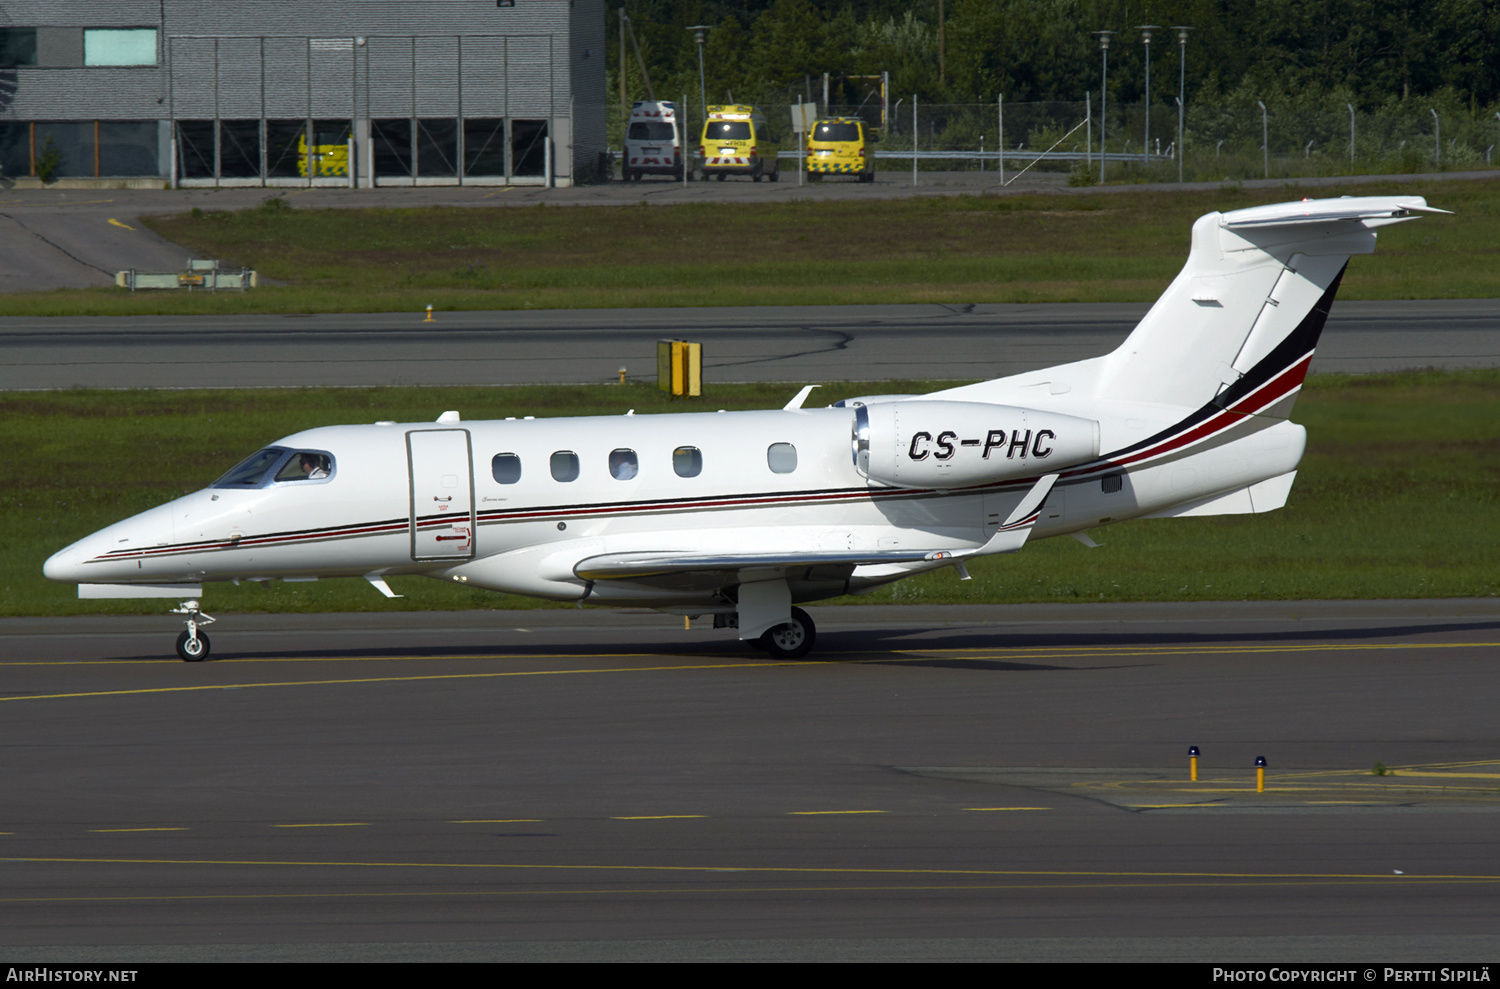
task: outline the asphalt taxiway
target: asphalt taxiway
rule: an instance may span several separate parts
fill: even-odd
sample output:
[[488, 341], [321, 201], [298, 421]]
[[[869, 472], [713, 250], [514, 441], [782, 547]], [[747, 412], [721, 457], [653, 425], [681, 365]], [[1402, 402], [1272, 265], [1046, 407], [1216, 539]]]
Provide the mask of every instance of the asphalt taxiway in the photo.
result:
[[[970, 380], [1002, 376], [1102, 355], [1119, 345], [1149, 307], [1144, 304], [936, 305], [761, 307], [439, 313], [431, 324], [419, 313], [181, 317], [0, 318], [0, 390], [68, 388], [303, 387], [390, 385], [489, 385], [615, 382], [622, 368], [631, 382], [655, 382], [657, 340], [671, 338], [703, 342], [705, 384], [752, 381], [809, 382], [907, 379]], [[1340, 302], [1333, 309], [1312, 365], [1313, 372], [1367, 373], [1420, 367], [1462, 368], [1500, 365], [1500, 299]]]
[[[656, 614], [594, 610], [228, 617], [213, 627], [215, 658], [199, 665], [171, 660], [170, 617], [1, 620], [0, 783], [8, 797], [0, 837], [0, 953], [29, 960], [306, 959], [824, 959], [1491, 960], [1500, 950], [1500, 729], [1492, 705], [1500, 685], [1500, 602], [1456, 601], [818, 608], [819, 649], [811, 661], [776, 662], [701, 624]], [[1199, 783], [1188, 780], [1187, 746], [1201, 747]], [[1254, 760], [1270, 762], [1264, 793], [1256, 790]]]

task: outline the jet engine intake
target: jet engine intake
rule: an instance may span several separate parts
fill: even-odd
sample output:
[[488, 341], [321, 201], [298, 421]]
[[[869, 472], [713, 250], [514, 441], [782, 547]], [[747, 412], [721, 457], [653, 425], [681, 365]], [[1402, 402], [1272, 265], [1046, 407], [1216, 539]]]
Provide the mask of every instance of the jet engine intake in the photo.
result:
[[1036, 475], [1096, 459], [1100, 449], [1099, 423], [1093, 420], [1033, 409], [971, 402], [934, 401], [902, 401], [856, 407], [852, 439], [854, 465], [867, 479], [895, 486], [945, 489]]

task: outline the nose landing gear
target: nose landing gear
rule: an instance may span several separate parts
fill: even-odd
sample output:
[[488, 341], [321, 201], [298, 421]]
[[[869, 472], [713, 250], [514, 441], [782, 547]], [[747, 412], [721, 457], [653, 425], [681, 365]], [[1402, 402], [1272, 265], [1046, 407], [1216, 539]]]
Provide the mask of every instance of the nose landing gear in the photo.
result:
[[180, 634], [176, 642], [176, 651], [181, 660], [188, 662], [199, 662], [205, 660], [210, 653], [211, 647], [209, 637], [199, 630], [200, 626], [212, 623], [216, 619], [200, 612], [198, 600], [189, 600], [183, 602], [179, 608], [173, 609], [171, 613], [187, 615], [185, 622], [187, 629]]

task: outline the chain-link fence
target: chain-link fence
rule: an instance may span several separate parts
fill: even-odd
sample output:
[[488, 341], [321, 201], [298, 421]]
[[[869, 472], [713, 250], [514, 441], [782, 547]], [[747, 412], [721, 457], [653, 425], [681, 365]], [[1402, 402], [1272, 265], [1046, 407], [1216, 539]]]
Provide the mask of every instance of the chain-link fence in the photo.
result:
[[[1209, 181], [1368, 173], [1395, 173], [1490, 166], [1500, 143], [1500, 114], [1488, 109], [1465, 112], [1408, 103], [1376, 111], [1267, 105], [1255, 101], [1194, 104], [1181, 115], [1174, 99], [1172, 103], [1101, 104], [1095, 98], [1072, 102], [995, 102], [984, 104], [930, 104], [910, 95], [849, 105], [819, 106], [819, 116], [858, 116], [879, 135], [872, 149], [879, 169], [956, 171], [1003, 170], [1008, 181], [1021, 170], [1067, 172], [1074, 183], [1098, 182], [1102, 163], [1104, 180]], [[760, 104], [771, 127], [769, 138], [788, 167], [799, 157], [789, 104]], [[695, 155], [704, 112], [695, 93], [670, 97], [686, 104], [689, 153]], [[616, 102], [609, 110], [609, 145], [618, 155], [629, 110]]]

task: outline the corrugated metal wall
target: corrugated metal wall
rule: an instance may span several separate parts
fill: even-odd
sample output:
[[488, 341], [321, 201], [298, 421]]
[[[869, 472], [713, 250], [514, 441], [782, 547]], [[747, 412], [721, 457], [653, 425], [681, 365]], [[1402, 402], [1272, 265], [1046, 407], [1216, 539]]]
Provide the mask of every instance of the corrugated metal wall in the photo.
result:
[[589, 162], [604, 148], [604, 0], [526, 0], [514, 7], [496, 7], [470, 0], [263, 0], [250, 4], [208, 4], [191, 0], [7, 0], [8, 26], [65, 27], [157, 27], [160, 65], [136, 68], [37, 67], [16, 69], [15, 93], [0, 105], [0, 120], [296, 119], [435, 118], [553, 119], [561, 173], [570, 172], [563, 161]]

